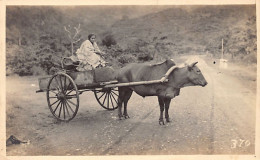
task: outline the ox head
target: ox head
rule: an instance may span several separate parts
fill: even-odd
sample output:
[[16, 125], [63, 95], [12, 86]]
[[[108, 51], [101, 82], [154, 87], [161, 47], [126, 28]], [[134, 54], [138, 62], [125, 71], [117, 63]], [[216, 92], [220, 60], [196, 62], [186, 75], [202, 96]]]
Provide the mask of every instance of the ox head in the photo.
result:
[[188, 78], [189, 82], [193, 85], [198, 85], [203, 86], [203, 87], [207, 85], [207, 82], [204, 77], [202, 73], [198, 67], [195, 65], [199, 62], [195, 62], [187, 66], [188, 72]]

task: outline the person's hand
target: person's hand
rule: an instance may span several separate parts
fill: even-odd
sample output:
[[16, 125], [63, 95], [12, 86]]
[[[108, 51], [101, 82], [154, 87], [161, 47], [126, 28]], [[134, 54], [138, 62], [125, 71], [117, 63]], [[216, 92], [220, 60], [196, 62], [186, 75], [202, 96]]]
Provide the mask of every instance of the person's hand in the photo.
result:
[[99, 55], [101, 55], [100, 52], [97, 51], [93, 52]]
[[103, 52], [94, 52], [97, 54], [101, 56], [104, 56], [106, 54]]
[[100, 55], [103, 56], [106, 54], [104, 52], [100, 52]]

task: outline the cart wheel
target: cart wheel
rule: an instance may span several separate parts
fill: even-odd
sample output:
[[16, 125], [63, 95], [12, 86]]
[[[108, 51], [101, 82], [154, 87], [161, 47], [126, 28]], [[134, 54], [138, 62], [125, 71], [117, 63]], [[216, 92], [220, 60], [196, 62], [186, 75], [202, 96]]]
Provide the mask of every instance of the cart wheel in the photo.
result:
[[48, 106], [51, 112], [58, 120], [65, 121], [69, 121], [73, 119], [76, 115], [79, 107], [79, 95], [77, 87], [75, 83], [71, 77], [64, 73], [57, 73], [50, 79], [48, 85], [46, 95], [47, 93], [47, 98]]
[[118, 108], [118, 89], [116, 88], [106, 88], [99, 90], [95, 90], [94, 93], [97, 100], [100, 105], [104, 108], [108, 110], [114, 110]]

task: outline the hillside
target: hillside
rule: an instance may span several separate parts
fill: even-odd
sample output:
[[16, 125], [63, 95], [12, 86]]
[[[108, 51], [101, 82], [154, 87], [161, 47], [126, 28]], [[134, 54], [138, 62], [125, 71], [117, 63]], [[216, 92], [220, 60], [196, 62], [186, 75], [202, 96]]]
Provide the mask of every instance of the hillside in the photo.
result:
[[120, 46], [128, 47], [130, 46], [134, 48], [135, 45], [141, 41], [150, 45], [153, 45], [159, 52], [161, 48], [168, 48], [167, 52], [174, 54], [203, 53], [207, 51], [213, 54], [219, 54], [221, 45], [221, 40], [223, 37], [224, 41], [225, 53], [235, 54], [234, 55], [256, 53], [256, 31], [255, 6], [206, 6], [200, 6], [192, 9], [189, 9], [192, 7], [173, 8], [162, 11], [161, 12], [126, 21], [120, 21], [114, 24], [111, 28], [111, 32], [116, 38]]
[[243, 6], [95, 6], [45, 7], [15, 6], [7, 7], [6, 22], [6, 40], [7, 44], [6, 53], [8, 74], [16, 73], [22, 75], [40, 74], [45, 73], [49, 74], [53, 66], [58, 66], [62, 57], [71, 55], [72, 48], [69, 38], [63, 27], [69, 25], [72, 29], [80, 24], [80, 33], [77, 38], [81, 40], [74, 44], [74, 52], [87, 37], [89, 33], [96, 33], [99, 46], [103, 51], [107, 53], [106, 59], [116, 67], [124, 65], [130, 62], [139, 61], [160, 60], [170, 56], [171, 57], [177, 56], [181, 54], [201, 54], [208, 53], [213, 55], [219, 57], [221, 50], [221, 39], [224, 39], [225, 56], [237, 60], [249, 63], [256, 63], [256, 11], [254, 5], [245, 5]]

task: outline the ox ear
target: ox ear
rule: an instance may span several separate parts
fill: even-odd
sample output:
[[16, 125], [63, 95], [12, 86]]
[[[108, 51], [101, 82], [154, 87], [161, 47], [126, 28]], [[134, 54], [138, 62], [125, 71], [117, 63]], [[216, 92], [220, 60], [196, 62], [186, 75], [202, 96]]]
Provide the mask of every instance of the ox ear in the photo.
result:
[[195, 62], [189, 65], [188, 66], [189, 71], [199, 62]]
[[176, 64], [173, 59], [167, 59], [166, 62], [167, 65], [170, 66], [175, 66]]

